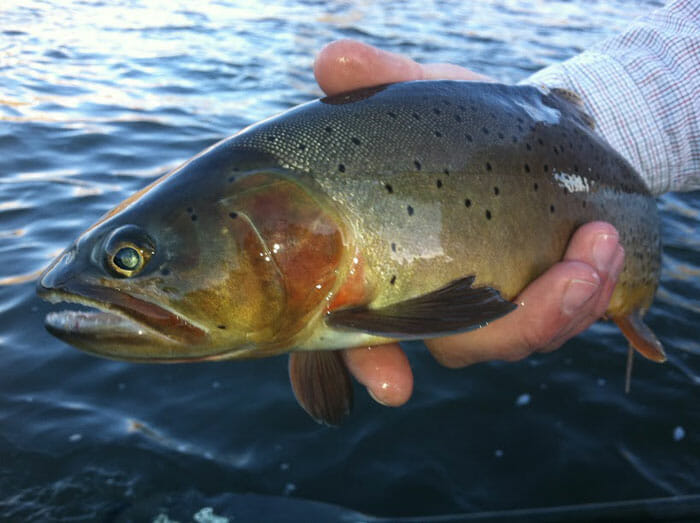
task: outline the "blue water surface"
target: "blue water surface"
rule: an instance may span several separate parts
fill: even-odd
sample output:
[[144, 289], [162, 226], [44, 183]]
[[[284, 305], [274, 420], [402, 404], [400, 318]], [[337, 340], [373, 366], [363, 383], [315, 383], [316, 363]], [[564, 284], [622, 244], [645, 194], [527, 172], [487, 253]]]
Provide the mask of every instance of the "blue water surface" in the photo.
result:
[[4, 0], [0, 6], [0, 521], [212, 521], [212, 514], [238, 521], [362, 520], [374, 516], [397, 517], [465, 514], [673, 497], [676, 508], [700, 493], [700, 231], [700, 193], [665, 195], [661, 200], [664, 248], [662, 284], [647, 321], [669, 350], [669, 362], [662, 366], [637, 359], [631, 395], [623, 393], [626, 342], [612, 325], [601, 323], [553, 353], [514, 363], [487, 363], [455, 371], [438, 366], [420, 343], [407, 344], [416, 379], [415, 394], [407, 406], [393, 410], [374, 404], [358, 386], [354, 413], [339, 430], [317, 426], [297, 405], [289, 389], [285, 356], [257, 361], [160, 366], [115, 362], [86, 355], [49, 336], [42, 327], [49, 306], [34, 296], [35, 275], [79, 233], [125, 197], [214, 142], [258, 120], [320, 95], [312, 74], [313, 54], [332, 39], [351, 37], [426, 61], [457, 63], [511, 83], [548, 64], [565, 59], [625, 27], [631, 18], [658, 6], [658, 2], [558, 0], [430, 1], [285, 1], [271, 5], [229, 0], [210, 2], [114, 0]]

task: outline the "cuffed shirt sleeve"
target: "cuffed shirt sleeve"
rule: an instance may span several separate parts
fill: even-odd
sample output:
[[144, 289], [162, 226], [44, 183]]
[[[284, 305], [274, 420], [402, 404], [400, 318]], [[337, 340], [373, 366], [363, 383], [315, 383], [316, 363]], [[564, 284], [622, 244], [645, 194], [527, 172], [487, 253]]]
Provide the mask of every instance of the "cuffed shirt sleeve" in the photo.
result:
[[547, 67], [521, 83], [569, 89], [583, 98], [586, 111], [594, 118], [597, 131], [638, 170], [653, 193], [700, 189], [700, 0], [677, 0], [637, 20], [625, 31], [564, 62]]

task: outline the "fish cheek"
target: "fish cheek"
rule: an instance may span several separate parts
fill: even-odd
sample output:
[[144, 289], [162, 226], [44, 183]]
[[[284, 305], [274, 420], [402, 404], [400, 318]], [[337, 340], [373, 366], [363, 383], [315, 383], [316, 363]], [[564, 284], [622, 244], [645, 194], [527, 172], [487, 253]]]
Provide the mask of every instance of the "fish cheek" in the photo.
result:
[[285, 291], [281, 274], [262, 241], [250, 222], [243, 216], [227, 226], [234, 243], [229, 243], [223, 248], [220, 240], [214, 250], [202, 250], [199, 266], [203, 272], [197, 277], [191, 276], [187, 281], [197, 283], [181, 299], [176, 308], [208, 325], [210, 334], [217, 341], [217, 345], [227, 345], [229, 349], [242, 344], [252, 343], [264, 345], [274, 341], [285, 302]]

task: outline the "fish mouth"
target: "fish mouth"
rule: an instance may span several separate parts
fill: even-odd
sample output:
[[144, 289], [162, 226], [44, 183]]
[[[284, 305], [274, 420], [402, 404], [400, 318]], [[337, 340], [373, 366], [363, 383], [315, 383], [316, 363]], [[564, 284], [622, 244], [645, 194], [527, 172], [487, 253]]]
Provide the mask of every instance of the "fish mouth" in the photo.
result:
[[45, 327], [53, 335], [85, 351], [112, 359], [151, 362], [166, 362], [189, 361], [208, 358], [204, 356], [192, 354], [193, 347], [202, 346], [207, 336], [205, 331], [176, 314], [158, 305], [112, 289], [89, 285], [78, 285], [66, 290], [44, 287], [41, 283], [38, 287], [38, 295], [47, 302], [76, 304], [86, 309], [74, 310], [69, 309], [51, 312], [45, 317]]

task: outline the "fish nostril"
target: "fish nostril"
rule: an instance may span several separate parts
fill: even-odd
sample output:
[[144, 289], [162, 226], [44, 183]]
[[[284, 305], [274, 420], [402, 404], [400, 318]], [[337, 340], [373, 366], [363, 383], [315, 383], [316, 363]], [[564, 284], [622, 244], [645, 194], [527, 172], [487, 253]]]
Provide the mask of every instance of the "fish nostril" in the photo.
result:
[[40, 287], [47, 289], [55, 289], [65, 283], [69, 276], [68, 268], [74, 261], [76, 257], [75, 251], [77, 250], [74, 247], [67, 250], [54, 261], [43, 273], [39, 280]]

